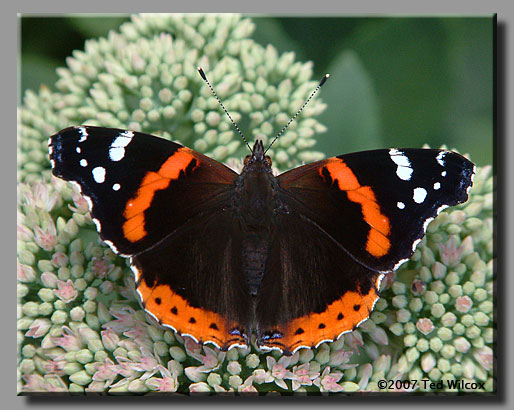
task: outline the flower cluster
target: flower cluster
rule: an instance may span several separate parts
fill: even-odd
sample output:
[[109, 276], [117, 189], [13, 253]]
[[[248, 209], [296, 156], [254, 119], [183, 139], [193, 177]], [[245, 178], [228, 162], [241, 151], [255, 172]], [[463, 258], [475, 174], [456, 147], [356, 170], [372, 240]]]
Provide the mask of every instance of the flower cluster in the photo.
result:
[[[492, 263], [492, 179], [490, 166], [478, 170], [468, 203], [444, 212], [430, 224], [426, 238], [420, 243], [411, 261], [382, 281], [385, 288], [370, 319], [353, 332], [332, 343], [324, 343], [315, 349], [303, 349], [288, 357], [275, 352], [262, 353], [253, 346], [222, 352], [208, 345], [199, 345], [157, 325], [140, 307], [134, 289], [134, 280], [126, 260], [115, 255], [99, 238], [84, 199], [73, 186], [50, 176], [46, 145], [48, 136], [66, 126], [84, 123], [140, 130], [174, 139], [232, 165], [245, 149], [195, 69], [202, 65], [230, 113], [243, 130], [253, 129], [252, 137], [269, 138], [283, 126], [317, 84], [310, 81], [311, 64], [295, 62], [292, 54], [279, 55], [273, 47], [264, 48], [251, 41], [252, 21], [235, 16], [138, 15], [106, 38], [87, 42], [85, 50], [68, 59], [68, 67], [60, 70], [57, 93], [43, 87], [38, 93], [28, 92], [19, 116], [18, 255], [18, 388], [20, 392], [82, 392], [137, 393], [157, 392], [246, 394], [287, 393], [297, 394], [378, 391], [377, 381], [384, 379], [426, 378], [435, 381], [454, 378], [484, 381], [486, 391], [494, 391], [492, 353], [494, 325], [492, 311], [493, 274]], [[281, 169], [322, 156], [312, 149], [314, 135], [325, 130], [315, 117], [324, 107], [317, 97], [276, 144], [274, 163]]]
[[[371, 314], [371, 321], [387, 331], [391, 342], [402, 346], [399, 357], [387, 356], [387, 365], [378, 371], [374, 371], [372, 379], [376, 382], [382, 378], [392, 380], [426, 380], [436, 383], [444, 380], [445, 391], [455, 391], [448, 387], [448, 381], [480, 382], [484, 384], [483, 391], [494, 392], [493, 355], [494, 332], [493, 311], [494, 270], [493, 265], [492, 230], [493, 179], [491, 166], [478, 169], [468, 202], [440, 214], [428, 227], [427, 234], [410, 260], [399, 269], [394, 280], [377, 304], [378, 309]], [[427, 382], [418, 384], [418, 390], [432, 391]], [[376, 389], [376, 384], [371, 384], [372, 390]]]
[[[48, 136], [67, 126], [85, 124], [142, 131], [178, 141], [187, 146], [221, 161], [238, 160], [247, 153], [246, 148], [198, 73], [196, 68], [201, 65], [230, 114], [243, 131], [252, 132], [247, 136], [250, 141], [257, 137], [266, 142], [280, 131], [317, 85], [317, 81], [311, 81], [312, 63], [295, 62], [294, 53], [279, 54], [271, 45], [264, 48], [249, 38], [254, 28], [251, 20], [231, 15], [158, 15], [133, 16], [132, 21], [122, 25], [119, 32], [110, 32], [107, 38], [86, 41], [85, 51], [76, 51], [67, 60], [67, 68], [58, 69], [57, 93], [52, 93], [45, 87], [37, 94], [28, 91], [20, 113], [19, 150], [20, 180], [34, 181], [40, 178], [42, 172], [48, 176], [48, 163], [46, 147]], [[281, 169], [322, 158], [322, 154], [311, 149], [315, 143], [314, 135], [326, 130], [315, 118], [326, 106], [316, 97], [274, 145], [274, 164]]]

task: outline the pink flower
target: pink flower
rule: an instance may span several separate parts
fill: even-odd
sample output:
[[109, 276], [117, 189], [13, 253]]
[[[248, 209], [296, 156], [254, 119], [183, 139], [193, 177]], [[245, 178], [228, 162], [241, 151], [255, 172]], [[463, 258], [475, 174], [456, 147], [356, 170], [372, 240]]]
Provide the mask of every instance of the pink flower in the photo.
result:
[[37, 318], [39, 319], [34, 320], [30, 326], [28, 331], [25, 334], [25, 336], [30, 337], [38, 338], [44, 336], [48, 331], [51, 326], [51, 322], [47, 319], [41, 318]]
[[178, 376], [174, 373], [170, 367], [171, 361], [170, 361], [167, 368], [161, 365], [157, 365], [157, 370], [161, 373], [162, 378], [153, 378], [146, 383], [153, 387], [158, 391], [163, 392], [176, 392], [179, 385], [178, 380]]
[[76, 212], [80, 214], [85, 214], [90, 211], [89, 210], [89, 206], [86, 200], [83, 195], [78, 192], [78, 190], [74, 189], [73, 188], [72, 195], [72, 199], [74, 203], [74, 207], [70, 205], [69, 204], [69, 208], [72, 212]]
[[18, 281], [27, 283], [30, 282], [34, 281], [36, 277], [34, 270], [31, 266], [23, 264], [22, 264], [18, 262], [17, 265], [17, 277]]
[[117, 367], [119, 374], [130, 381], [138, 377], [139, 370], [135, 367], [138, 367], [138, 364], [125, 357], [121, 356], [115, 356], [118, 363], [118, 367]]
[[202, 366], [198, 367], [198, 372], [209, 372], [218, 369], [221, 364], [223, 363], [226, 356], [226, 352], [223, 352], [218, 349], [214, 349], [204, 345], [203, 347], [204, 355], [200, 353], [195, 353], [187, 348], [195, 347], [189, 342], [189, 347], [186, 341], [186, 350], [190, 355], [203, 364]]
[[63, 359], [59, 360], [52, 360], [44, 361], [42, 365], [43, 369], [45, 370], [46, 374], [53, 374], [61, 376], [65, 374], [63, 370], [64, 366], [67, 362]]
[[47, 184], [39, 183], [35, 183], [33, 186], [33, 194], [34, 192], [33, 201], [33, 205], [48, 212], [50, 212], [54, 207], [59, 197], [55, 192], [50, 193], [50, 191]]
[[345, 341], [345, 345], [346, 345], [355, 353], [360, 355], [359, 348], [364, 346], [362, 336], [358, 330], [356, 330], [352, 332], [344, 335]]
[[43, 377], [37, 374], [27, 374], [22, 377], [25, 382], [25, 385], [23, 386], [23, 390], [31, 392], [45, 391], [47, 390], [43, 387], [44, 385], [44, 381]]
[[292, 356], [282, 356], [278, 362], [271, 356], [266, 356], [267, 367], [276, 385], [288, 391], [288, 387], [284, 379], [294, 379], [295, 375], [291, 371], [287, 370], [287, 366], [291, 363]]
[[18, 221], [17, 228], [17, 238], [18, 240], [27, 242], [33, 240], [33, 231], [23, 224], [19, 222]]
[[74, 332], [67, 326], [63, 326], [61, 332], [63, 336], [61, 337], [56, 337], [52, 339], [56, 345], [61, 347], [68, 352], [73, 351], [79, 351], [82, 347], [82, 343]]
[[258, 390], [253, 386], [253, 376], [249, 376], [245, 381], [244, 383], [237, 387], [238, 392], [246, 394], [258, 394]]
[[348, 362], [353, 354], [353, 352], [351, 351], [346, 351], [343, 349], [338, 349], [340, 350], [333, 351], [330, 353], [330, 357], [329, 364], [332, 366], [336, 366], [341, 367], [341, 365], [345, 366]]
[[107, 329], [102, 331], [101, 330], [101, 334], [102, 342], [106, 349], [110, 351], [114, 351], [117, 347], [120, 340], [118, 335], [111, 329]]
[[320, 376], [319, 372], [313, 371], [310, 370], [310, 363], [305, 363], [301, 365], [293, 367], [293, 373], [295, 377], [292, 380], [292, 387], [293, 391], [298, 390], [302, 385], [306, 386], [310, 386], [313, 384], [313, 380]]
[[66, 282], [57, 279], [57, 285], [58, 289], [53, 291], [55, 295], [66, 303], [73, 301], [78, 295], [77, 291], [74, 287], [74, 282], [70, 279]]
[[107, 387], [111, 385], [119, 373], [119, 369], [110, 358], [106, 358], [103, 364], [99, 365], [97, 369], [92, 378], [94, 382], [95, 381], [107, 382], [104, 387]]
[[202, 345], [193, 340], [192, 338], [188, 337], [184, 337], [184, 346], [186, 351], [188, 355], [199, 354], [201, 354], [200, 353], [202, 349]]
[[62, 267], [67, 265], [69, 261], [68, 257], [65, 253], [61, 252], [55, 252], [52, 256], [52, 264], [57, 267]]
[[109, 261], [104, 257], [98, 258], [93, 256], [91, 266], [91, 270], [97, 277], [102, 279], [103, 278], [114, 268], [114, 265], [109, 263]]
[[142, 378], [143, 380], [149, 377], [154, 374], [157, 370], [157, 366], [159, 363], [158, 359], [154, 356], [151, 352], [144, 348], [140, 348], [141, 357], [137, 357], [133, 360], [135, 361], [134, 368], [137, 370], [146, 372]]
[[456, 299], [455, 306], [458, 312], [464, 313], [468, 312], [471, 308], [473, 304], [472, 300], [469, 296], [465, 295], [466, 296], [461, 296]]
[[476, 349], [473, 354], [474, 357], [477, 361], [485, 370], [489, 371], [491, 368], [493, 364], [494, 358], [493, 353], [491, 348], [487, 346], [482, 346], [484, 347], [478, 348]]
[[52, 219], [48, 218], [47, 219], [46, 223], [43, 223], [44, 227], [34, 226], [35, 237], [35, 241], [38, 246], [43, 249], [47, 251], [52, 251], [57, 243], [57, 233], [55, 225]]
[[461, 260], [463, 249], [462, 244], [458, 249], [456, 245], [456, 240], [454, 236], [451, 236], [445, 244], [441, 243], [439, 246], [439, 249], [441, 258], [441, 262], [445, 265], [452, 267], [457, 265]]
[[140, 323], [136, 323], [134, 327], [131, 329], [124, 332], [123, 333], [127, 338], [133, 339], [136, 344], [138, 340], [144, 339], [148, 339], [148, 335], [147, 328]]
[[429, 334], [434, 330], [434, 326], [432, 321], [428, 318], [419, 318], [416, 324], [417, 329], [423, 334], [425, 335], [425, 336]]
[[136, 320], [134, 316], [135, 310], [127, 306], [125, 306], [120, 308], [121, 307], [112, 308], [108, 311], [117, 319], [112, 321], [105, 323], [102, 327], [106, 329], [110, 329], [118, 334], [123, 332], [128, 331], [134, 327], [136, 323]]
[[324, 370], [321, 376], [314, 381], [314, 384], [318, 386], [321, 392], [338, 392], [343, 391], [343, 387], [337, 383], [342, 377], [342, 373], [338, 372], [330, 373], [330, 368], [328, 365]]

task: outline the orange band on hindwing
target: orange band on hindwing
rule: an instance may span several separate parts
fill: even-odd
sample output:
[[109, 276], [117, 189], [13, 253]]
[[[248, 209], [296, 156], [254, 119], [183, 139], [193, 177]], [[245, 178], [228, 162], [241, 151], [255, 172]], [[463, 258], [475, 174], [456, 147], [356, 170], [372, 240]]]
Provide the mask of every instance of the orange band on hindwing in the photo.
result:
[[135, 196], [126, 205], [123, 215], [126, 221], [123, 225], [123, 231], [125, 238], [131, 242], [135, 242], [142, 239], [146, 236], [144, 212], [150, 207], [156, 191], [166, 189], [172, 180], [178, 179], [181, 173], [185, 171], [192, 161], [196, 161], [190, 149], [183, 147], [178, 149], [175, 153], [164, 162], [157, 172], [150, 171], [145, 175]]
[[367, 235], [366, 249], [368, 253], [378, 258], [387, 254], [391, 246], [388, 236], [390, 232], [390, 224], [389, 220], [382, 212], [371, 187], [361, 185], [352, 170], [346, 165], [344, 161], [338, 158], [331, 158], [326, 165], [320, 169], [320, 174], [323, 178], [323, 168], [327, 170], [331, 176], [332, 180], [336, 182], [339, 189], [346, 192], [349, 200], [359, 204], [365, 221], [371, 228]]
[[176, 293], [167, 285], [158, 285], [148, 286], [142, 279], [137, 288], [145, 310], [152, 314], [162, 325], [171, 327], [176, 331], [183, 335], [192, 336], [198, 342], [213, 342], [220, 348], [227, 348], [234, 344], [245, 346], [248, 344], [243, 335], [234, 333], [233, 329], [242, 329], [235, 323], [229, 323], [221, 316], [216, 313], [192, 306], [182, 297]]
[[[379, 296], [375, 288], [371, 288], [367, 294], [363, 294], [360, 290], [356, 291], [348, 291], [339, 299], [331, 303], [323, 313], [313, 313], [293, 320], [285, 326], [280, 326], [270, 333], [280, 334], [266, 340], [261, 340], [260, 344], [270, 348], [277, 347], [286, 352], [292, 353], [301, 347], [314, 347], [324, 341], [331, 341], [335, 340], [342, 334], [353, 330], [363, 321], [368, 318], [373, 307]], [[375, 282], [376, 289], [380, 284], [381, 275]]]

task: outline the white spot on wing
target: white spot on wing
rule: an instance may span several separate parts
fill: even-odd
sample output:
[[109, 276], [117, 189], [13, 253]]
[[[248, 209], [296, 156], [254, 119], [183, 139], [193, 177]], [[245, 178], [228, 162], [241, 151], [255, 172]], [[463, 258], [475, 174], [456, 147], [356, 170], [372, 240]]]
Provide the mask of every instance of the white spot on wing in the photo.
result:
[[78, 142], [83, 142], [87, 140], [88, 133], [85, 127], [78, 127], [78, 130], [81, 135], [81, 137]]
[[395, 149], [390, 149], [389, 154], [391, 159], [397, 166], [396, 173], [399, 178], [408, 182], [411, 178], [413, 170], [410, 162], [408, 158], [402, 151]]
[[106, 172], [105, 168], [101, 167], [97, 167], [92, 170], [92, 174], [95, 181], [95, 182], [99, 183], [103, 183], [105, 180], [105, 176]]
[[115, 147], [109, 149], [109, 157], [111, 161], [119, 161], [124, 158], [125, 153], [125, 149], [123, 148]]
[[397, 201], [397, 206], [399, 209], [403, 209], [405, 208], [405, 204], [403, 202], [399, 201], [398, 203]]
[[425, 199], [427, 195], [427, 191], [423, 188], [417, 187], [419, 188], [415, 188], [413, 192], [413, 198], [415, 202], [419, 204], [423, 202]]
[[88, 163], [86, 159], [81, 159], [80, 162], [79, 161], [81, 167], [85, 167], [89, 164]]
[[118, 136], [111, 144], [109, 150], [109, 158], [113, 161], [119, 161], [124, 158], [125, 154], [125, 148], [131, 141], [134, 135], [133, 131], [125, 131]]
[[441, 174], [441, 176], [445, 177], [447, 173], [447, 171], [442, 171]]
[[80, 147], [76, 147], [76, 152], [80, 154], [81, 152], [81, 148]]
[[437, 155], [436, 160], [441, 166], [445, 166], [445, 163], [444, 158], [447, 153], [447, 151], [442, 151]]
[[118, 191], [121, 187], [121, 185], [117, 183], [115, 183], [112, 187], [112, 188], [114, 191]]
[[434, 190], [439, 190], [441, 186], [442, 185], [438, 182], [434, 183], [434, 187], [433, 185]]

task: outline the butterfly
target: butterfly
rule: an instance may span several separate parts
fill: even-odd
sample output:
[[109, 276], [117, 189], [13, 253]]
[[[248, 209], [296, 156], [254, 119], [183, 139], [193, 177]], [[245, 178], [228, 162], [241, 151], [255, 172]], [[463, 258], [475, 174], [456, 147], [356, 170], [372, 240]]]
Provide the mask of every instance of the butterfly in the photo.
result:
[[136, 289], [144, 309], [162, 325], [203, 343], [211, 343], [222, 349], [249, 345], [252, 341], [262, 350], [278, 349], [287, 354], [334, 340], [366, 320], [378, 299], [381, 279], [410, 257], [425, 233], [428, 224], [443, 208], [466, 202], [475, 170], [474, 164], [458, 153], [435, 149], [381, 149], [344, 154], [301, 166], [275, 176], [262, 141], [255, 141], [240, 173], [200, 153], [174, 142], [140, 132], [82, 125], [64, 129], [49, 138], [49, 152], [53, 175], [77, 184], [90, 206], [91, 214], [101, 237], [116, 253], [129, 258], [135, 277]]

